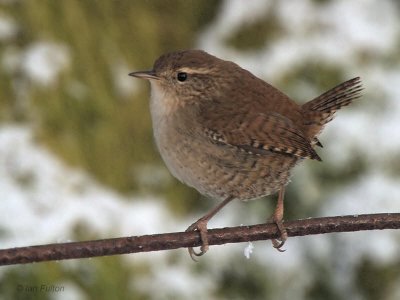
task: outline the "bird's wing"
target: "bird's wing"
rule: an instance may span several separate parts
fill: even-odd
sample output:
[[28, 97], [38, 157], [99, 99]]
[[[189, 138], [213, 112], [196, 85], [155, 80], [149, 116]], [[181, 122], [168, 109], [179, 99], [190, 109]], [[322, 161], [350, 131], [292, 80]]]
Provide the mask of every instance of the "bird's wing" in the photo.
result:
[[205, 130], [208, 137], [212, 139], [215, 143], [218, 143], [235, 146], [249, 153], [261, 155], [273, 152], [291, 155], [303, 158], [309, 158], [319, 160], [321, 159], [312, 147], [311, 141], [307, 139], [302, 131], [296, 128], [295, 124], [288, 118], [277, 113], [272, 112], [268, 113], [241, 114], [236, 114], [224, 122], [219, 122], [212, 124], [209, 123]]

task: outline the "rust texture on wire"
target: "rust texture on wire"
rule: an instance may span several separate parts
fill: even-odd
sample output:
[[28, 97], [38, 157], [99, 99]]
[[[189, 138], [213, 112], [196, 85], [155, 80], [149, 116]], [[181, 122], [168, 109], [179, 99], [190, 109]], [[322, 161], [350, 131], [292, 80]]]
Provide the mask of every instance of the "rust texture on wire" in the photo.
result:
[[[199, 246], [201, 242], [198, 232], [178, 232], [171, 233], [136, 236], [77, 242], [61, 243], [5, 249], [0, 249], [0, 265], [8, 265], [59, 260], [84, 258], [144, 252], [167, 250]], [[341, 232], [349, 232], [367, 230], [400, 229], [400, 213], [375, 214], [315, 218], [284, 222], [289, 237]], [[208, 230], [209, 245], [215, 245], [272, 239], [278, 237], [277, 227], [273, 224], [258, 224], [260, 225], [242, 226]]]

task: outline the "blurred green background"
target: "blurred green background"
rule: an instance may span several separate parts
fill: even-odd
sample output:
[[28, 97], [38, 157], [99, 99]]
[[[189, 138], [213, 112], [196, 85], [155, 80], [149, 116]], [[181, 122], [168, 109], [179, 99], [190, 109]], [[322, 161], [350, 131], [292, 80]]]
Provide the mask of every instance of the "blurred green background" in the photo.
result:
[[[399, 64], [399, 48], [374, 48], [373, 40], [353, 49], [337, 48], [337, 52], [350, 52], [351, 62], [339, 64], [329, 55], [319, 57], [312, 51], [317, 36], [320, 44], [330, 48], [323, 36], [331, 35], [333, 39], [354, 42], [354, 36], [343, 36], [328, 27], [335, 27], [323, 18], [332, 11], [340, 17], [340, 9], [331, 1], [303, 1], [304, 6], [283, 8], [277, 1], [265, 1], [266, 5], [244, 4], [239, 1], [160, 1], [79, 1], [75, 0], [47, 1], [10, 1], [0, 3], [0, 18], [13, 24], [14, 31], [0, 39], [0, 55], [2, 63], [0, 86], [0, 126], [26, 126], [33, 130], [35, 142], [45, 147], [63, 163], [73, 168], [82, 169], [100, 184], [125, 197], [155, 196], [163, 199], [173, 218], [184, 218], [189, 215], [200, 216], [214, 204], [172, 178], [164, 166], [154, 146], [148, 106], [149, 88], [146, 83], [128, 77], [129, 71], [149, 69], [160, 54], [173, 50], [204, 47], [215, 54], [226, 53], [226, 59], [238, 59], [244, 66], [277, 86], [298, 101], [306, 101], [354, 75], [364, 76], [379, 65], [390, 69]], [[71, 262], [55, 262], [1, 268], [0, 273], [0, 299], [188, 299], [351, 299], [399, 299], [400, 259], [399, 254], [380, 260], [361, 251], [354, 255], [341, 249], [341, 236], [331, 235], [321, 244], [314, 242], [288, 245], [287, 261], [282, 269], [270, 262], [278, 253], [268, 252], [266, 243], [260, 244], [261, 256], [246, 261], [238, 248], [230, 245], [211, 250], [198, 264], [192, 264], [184, 251], [133, 257], [113, 257]], [[398, 183], [400, 175], [398, 157], [372, 163], [363, 146], [348, 145], [343, 148], [346, 163], [336, 163], [334, 158], [342, 135], [332, 132], [330, 138], [322, 138], [323, 145], [334, 150], [321, 150], [324, 164], [311, 163], [299, 170], [288, 190], [286, 219], [314, 216], [321, 212], [320, 202], [328, 200], [331, 194], [358, 180], [373, 167], [382, 170]], [[274, 75], [269, 74], [269, 60], [259, 53], [272, 53], [276, 60], [275, 70], [285, 65], [286, 56], [275, 51], [276, 43], [296, 34], [291, 27], [297, 27], [297, 34], [287, 48], [306, 49], [307, 55], [293, 63], [288, 57], [285, 67]], [[363, 102], [349, 109], [348, 119], [355, 110], [361, 110], [372, 123], [377, 121], [368, 117], [384, 109], [385, 104], [373, 102], [377, 97], [383, 101], [388, 97], [382, 89], [366, 91]], [[245, 224], [266, 219], [273, 206], [274, 202], [258, 201], [246, 205], [246, 210], [237, 222]], [[66, 291], [61, 293], [19, 292], [17, 286], [39, 286], [44, 283], [64, 286]], [[78, 240], [104, 237], [108, 234], [94, 233], [83, 224], [77, 224], [71, 231], [71, 236]], [[48, 51], [46, 58], [56, 71], [36, 77], [47, 70], [40, 69], [40, 61], [32, 53], [36, 51]], [[176, 279], [176, 285], [183, 288], [174, 290], [159, 284], [163, 278], [162, 272]], [[381, 1], [391, 14], [400, 19], [400, 9], [395, 1]], [[343, 283], [339, 275], [348, 272], [342, 261], [343, 256], [352, 262], [352, 272]], [[290, 14], [304, 14], [304, 23], [291, 25]], [[223, 260], [212, 258], [213, 251], [222, 256], [231, 248], [236, 250]], [[254, 11], [254, 18], [240, 18], [240, 11]], [[354, 1], [357, 5], [347, 4], [354, 14], [363, 1]], [[218, 33], [224, 21], [228, 24], [218, 39]], [[216, 33], [217, 46], [207, 37]], [[393, 44], [400, 45], [400, 30]], [[400, 201], [397, 189], [392, 201]], [[29, 186], [29, 178], [18, 178]], [[363, 13], [374, 7], [370, 2]], [[367, 76], [367, 83], [376, 78]], [[353, 138], [357, 143], [363, 139]]]
[[[131, 81], [131, 85], [139, 85], [126, 75], [133, 68], [142, 69], [151, 68], [153, 62], [161, 53], [175, 49], [190, 48], [194, 46], [197, 32], [213, 18], [219, 5], [218, 1], [123, 1], [52, 1], [16, 1], [4, 6], [4, 12], [14, 17], [18, 24], [18, 34], [2, 46], [2, 51], [9, 51], [10, 47], [15, 51], [22, 51], [34, 43], [41, 42], [48, 42], [67, 46], [70, 62], [53, 86], [34, 86], [21, 69], [12, 74], [3, 74], [1, 113], [3, 119], [34, 123], [38, 139], [70, 164], [85, 168], [100, 181], [124, 193], [129, 193], [144, 188], [138, 184], [140, 174], [134, 168], [151, 164], [160, 164], [160, 159], [153, 144], [148, 105], [148, 91], [144, 85], [140, 84], [140, 92], [130, 92], [128, 88], [118, 87], [120, 78]], [[14, 101], [23, 88], [29, 95], [29, 100]], [[169, 193], [169, 188], [159, 191], [164, 195]], [[185, 190], [180, 185], [176, 185], [175, 189]], [[16, 79], [20, 82], [18, 86], [12, 84]], [[189, 191], [188, 199], [194, 197]], [[28, 102], [21, 106], [20, 101]]]

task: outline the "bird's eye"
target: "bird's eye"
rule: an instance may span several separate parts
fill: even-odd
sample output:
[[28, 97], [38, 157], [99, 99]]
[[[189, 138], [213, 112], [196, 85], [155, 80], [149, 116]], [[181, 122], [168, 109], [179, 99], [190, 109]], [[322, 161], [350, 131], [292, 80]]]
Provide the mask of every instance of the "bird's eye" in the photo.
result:
[[184, 82], [187, 78], [187, 76], [188, 78], [187, 73], [183, 72], [179, 72], [177, 75], [177, 80], [181, 82]]

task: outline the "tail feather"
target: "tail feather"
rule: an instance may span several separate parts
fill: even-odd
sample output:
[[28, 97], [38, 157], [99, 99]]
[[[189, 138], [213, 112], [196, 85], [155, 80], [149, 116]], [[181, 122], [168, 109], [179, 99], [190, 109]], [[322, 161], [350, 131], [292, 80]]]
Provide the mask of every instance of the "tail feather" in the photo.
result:
[[308, 125], [309, 138], [315, 138], [322, 129], [324, 125], [333, 119], [336, 111], [345, 106], [349, 105], [354, 100], [361, 96], [362, 86], [360, 77], [356, 77], [338, 85], [314, 99], [302, 105], [302, 110], [304, 115], [305, 125]]
[[333, 110], [337, 110], [342, 107], [348, 105], [355, 99], [360, 97], [360, 93], [362, 89], [360, 77], [356, 77], [345, 82], [335, 87], [303, 105], [303, 108], [307, 110], [326, 112], [329, 112]]

